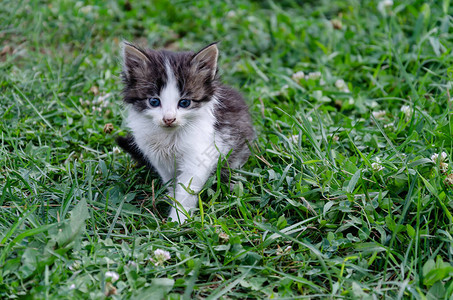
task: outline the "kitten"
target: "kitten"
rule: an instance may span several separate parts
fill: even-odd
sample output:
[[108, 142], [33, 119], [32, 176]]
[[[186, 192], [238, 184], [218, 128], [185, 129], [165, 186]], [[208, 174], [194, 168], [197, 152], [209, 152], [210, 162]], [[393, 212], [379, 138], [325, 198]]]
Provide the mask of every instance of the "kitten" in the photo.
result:
[[164, 183], [173, 181], [168, 193], [176, 202], [170, 211], [169, 218], [180, 223], [186, 220], [190, 210], [198, 206], [198, 194], [208, 178], [216, 168], [219, 157], [228, 157], [227, 161], [230, 168], [239, 168], [246, 162], [250, 154], [247, 142], [254, 139], [255, 135], [247, 105], [241, 95], [235, 90], [220, 83], [217, 73], [218, 48], [215, 42], [196, 53], [146, 50], [125, 42], [123, 46], [123, 63], [124, 101], [129, 110], [126, 123], [132, 132], [126, 137], [119, 137], [116, 142], [135, 159], [156, 170]]

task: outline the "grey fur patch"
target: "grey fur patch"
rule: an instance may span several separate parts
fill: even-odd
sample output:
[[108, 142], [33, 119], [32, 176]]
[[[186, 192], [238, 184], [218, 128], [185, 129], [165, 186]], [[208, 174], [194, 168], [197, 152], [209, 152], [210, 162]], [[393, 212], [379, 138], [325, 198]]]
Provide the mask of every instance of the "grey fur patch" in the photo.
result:
[[216, 130], [233, 150], [228, 159], [229, 165], [236, 167], [242, 166], [247, 160], [250, 154], [248, 143], [255, 139], [256, 135], [253, 127], [251, 118], [248, 109], [248, 107], [240, 93], [230, 87], [221, 85], [218, 89], [217, 96], [219, 104], [215, 112], [216, 122], [215, 126]]

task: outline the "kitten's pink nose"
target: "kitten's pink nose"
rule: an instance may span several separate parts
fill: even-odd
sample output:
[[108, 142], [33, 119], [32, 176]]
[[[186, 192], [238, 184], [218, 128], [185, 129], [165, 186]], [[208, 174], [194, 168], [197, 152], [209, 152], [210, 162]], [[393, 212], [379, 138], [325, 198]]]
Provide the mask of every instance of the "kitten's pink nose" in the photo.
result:
[[175, 122], [176, 118], [165, 118], [164, 116], [163, 121], [167, 126], [169, 126]]

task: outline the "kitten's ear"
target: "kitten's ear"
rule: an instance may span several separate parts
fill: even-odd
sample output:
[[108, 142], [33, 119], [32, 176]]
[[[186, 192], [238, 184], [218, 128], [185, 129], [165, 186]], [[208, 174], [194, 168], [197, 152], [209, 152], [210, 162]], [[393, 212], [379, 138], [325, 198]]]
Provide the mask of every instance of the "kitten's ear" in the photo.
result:
[[141, 68], [145, 66], [149, 59], [146, 55], [143, 50], [136, 46], [128, 42], [124, 41], [122, 46], [123, 66], [123, 73], [128, 80], [131, 76], [133, 71], [137, 68]]
[[219, 52], [217, 47], [217, 43], [213, 43], [204, 48], [194, 55], [192, 59], [192, 65], [200, 71], [209, 71], [212, 78], [214, 80], [217, 70], [217, 66], [218, 54]]

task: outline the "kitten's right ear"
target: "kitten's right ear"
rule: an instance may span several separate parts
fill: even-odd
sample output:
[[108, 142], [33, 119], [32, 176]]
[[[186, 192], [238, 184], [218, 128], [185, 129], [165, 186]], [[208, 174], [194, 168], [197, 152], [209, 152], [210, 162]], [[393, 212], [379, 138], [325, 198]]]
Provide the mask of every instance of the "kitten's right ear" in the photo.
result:
[[140, 68], [144, 67], [149, 60], [144, 51], [138, 47], [128, 42], [123, 41], [122, 49], [123, 65], [123, 73], [126, 77], [127, 80], [131, 77], [132, 73], [136, 68]]

